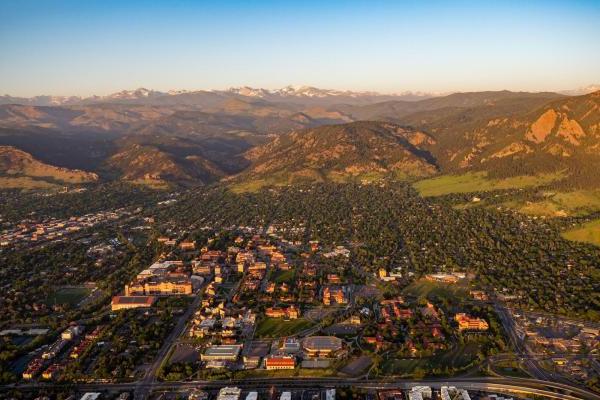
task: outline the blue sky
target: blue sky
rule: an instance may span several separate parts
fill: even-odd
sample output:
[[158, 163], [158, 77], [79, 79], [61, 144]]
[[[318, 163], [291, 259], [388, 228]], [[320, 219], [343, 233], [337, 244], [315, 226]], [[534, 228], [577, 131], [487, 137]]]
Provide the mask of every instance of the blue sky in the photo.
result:
[[486, 2], [392, 1], [216, 1], [96, 1], [0, 0], [0, 94], [29, 96], [38, 94], [69, 95], [107, 94], [118, 90], [145, 87], [159, 90], [180, 89], [217, 89], [244, 85], [272, 88], [293, 84], [303, 84], [327, 88], [392, 92], [404, 91], [539, 90], [569, 89], [600, 82], [600, 1], [516, 1]]

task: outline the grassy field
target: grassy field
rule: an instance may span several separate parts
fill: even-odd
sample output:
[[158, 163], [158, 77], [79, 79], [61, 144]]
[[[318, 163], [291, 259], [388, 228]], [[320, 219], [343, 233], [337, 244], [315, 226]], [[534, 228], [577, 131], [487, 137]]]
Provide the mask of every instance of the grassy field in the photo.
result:
[[61, 304], [68, 304], [72, 306], [76, 305], [87, 296], [89, 295], [90, 291], [89, 289], [81, 287], [76, 287], [72, 288], [61, 288], [56, 290], [53, 294], [48, 297], [47, 302], [48, 305]]
[[282, 319], [274, 318], [264, 318], [259, 324], [256, 330], [256, 335], [261, 338], [270, 337], [278, 337], [289, 336], [299, 332], [311, 326], [311, 322], [302, 318], [294, 320], [286, 321]]
[[415, 188], [422, 196], [427, 197], [438, 196], [456, 193], [468, 193], [518, 188], [535, 187], [547, 184], [561, 178], [561, 174], [546, 174], [535, 176], [520, 176], [502, 179], [490, 179], [485, 172], [479, 172], [477, 173], [468, 173], [460, 175], [447, 175], [421, 180], [413, 184]]
[[459, 283], [451, 285], [428, 281], [423, 279], [414, 282], [403, 290], [404, 295], [416, 297], [423, 297], [427, 298], [431, 296], [448, 299], [456, 299], [456, 300], [469, 298], [468, 291], [464, 286]]
[[495, 372], [505, 376], [510, 376], [520, 378], [530, 378], [530, 376], [520, 367], [519, 362], [516, 357], [506, 360], [502, 360], [497, 362], [491, 366]]
[[466, 343], [457, 347], [439, 355], [433, 357], [433, 363], [445, 366], [447, 365], [456, 368], [461, 368], [466, 366], [472, 362], [477, 356], [480, 344], [474, 343]]
[[568, 215], [577, 216], [581, 216], [600, 211], [600, 190], [578, 190], [580, 191], [549, 193], [545, 193], [545, 199], [541, 201], [524, 203], [522, 202], [513, 202], [504, 205], [529, 215], [540, 216], [564, 216]]
[[431, 357], [404, 359], [389, 359], [384, 362], [382, 366], [383, 373], [386, 375], [411, 375], [415, 373], [417, 369], [428, 369], [429, 366], [449, 367], [459, 369], [468, 366], [477, 356], [479, 345], [475, 343], [467, 343], [442, 353]]
[[600, 219], [592, 221], [581, 226], [564, 232], [562, 234], [563, 237], [568, 240], [589, 243], [600, 247]]
[[389, 359], [385, 361], [382, 365], [382, 370], [384, 375], [412, 375], [417, 368], [425, 369], [429, 362], [429, 358], [417, 358], [415, 359]]
[[41, 179], [36, 179], [28, 177], [0, 177], [0, 187], [6, 189], [56, 189], [60, 187], [57, 185]]
[[279, 284], [284, 283], [290, 283], [293, 281], [294, 275], [294, 271], [292, 270], [289, 270], [285, 271], [278, 271], [273, 274], [271, 278], [272, 281]]

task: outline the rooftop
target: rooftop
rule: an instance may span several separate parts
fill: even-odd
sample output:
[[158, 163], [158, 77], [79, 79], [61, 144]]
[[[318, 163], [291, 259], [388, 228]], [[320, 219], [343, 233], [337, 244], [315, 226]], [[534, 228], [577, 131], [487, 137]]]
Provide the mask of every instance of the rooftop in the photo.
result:
[[137, 304], [152, 305], [155, 300], [155, 296], [114, 296], [112, 299], [112, 305], [123, 304]]
[[341, 349], [342, 345], [342, 340], [336, 337], [332, 336], [315, 336], [304, 339], [303, 344], [304, 348], [308, 350], [315, 351], [335, 351]]

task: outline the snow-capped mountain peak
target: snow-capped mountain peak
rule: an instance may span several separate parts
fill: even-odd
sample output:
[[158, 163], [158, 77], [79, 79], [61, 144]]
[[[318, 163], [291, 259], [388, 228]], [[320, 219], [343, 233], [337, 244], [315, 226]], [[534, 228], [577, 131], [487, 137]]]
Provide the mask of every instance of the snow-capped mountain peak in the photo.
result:
[[234, 87], [226, 90], [231, 93], [249, 97], [258, 97], [262, 98], [267, 96], [272, 93], [269, 90], [260, 88], [254, 88], [246, 86], [241, 87]]
[[576, 89], [566, 90], [560, 92], [558, 93], [574, 96], [584, 95], [595, 92], [600, 90], [600, 84], [593, 84], [584, 87], [580, 87]]
[[164, 94], [164, 93], [144, 88], [140, 88], [133, 90], [123, 90], [105, 97], [108, 99], [134, 99], [145, 98], [156, 95], [160, 95]]

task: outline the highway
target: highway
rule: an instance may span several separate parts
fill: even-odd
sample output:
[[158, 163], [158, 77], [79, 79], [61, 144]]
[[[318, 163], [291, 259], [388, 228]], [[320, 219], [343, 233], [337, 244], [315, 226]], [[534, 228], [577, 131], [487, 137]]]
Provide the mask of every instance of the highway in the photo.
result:
[[554, 380], [554, 377], [550, 377], [539, 365], [536, 359], [531, 354], [526, 344], [519, 338], [514, 321], [510, 312], [506, 307], [496, 300], [494, 304], [495, 309], [513, 346], [517, 355], [521, 358], [529, 373], [533, 377], [540, 380], [547, 381]]
[[[237, 386], [246, 390], [268, 390], [273, 387], [283, 390], [315, 389], [333, 387], [357, 387], [376, 390], [395, 389], [407, 389], [413, 386], [420, 385], [430, 386], [437, 389], [445, 385], [461, 387], [468, 390], [487, 391], [508, 394], [532, 394], [551, 399], [578, 400], [600, 400], [600, 395], [588, 391], [580, 388], [563, 384], [533, 379], [515, 378], [488, 378], [459, 378], [412, 380], [391, 378], [387, 379], [371, 380], [339, 378], [296, 378], [292, 379], [272, 378], [245, 379], [241, 380], [172, 382], [159, 382], [152, 380], [129, 383], [99, 384], [80, 384], [67, 386], [83, 391], [120, 391], [137, 390], [136, 397], [141, 394], [147, 395], [152, 391], [181, 390], [196, 388], [214, 390], [226, 386]], [[24, 392], [44, 388], [58, 388], [63, 386], [58, 384], [34, 384], [2, 386], [2, 389], [18, 389]]]

